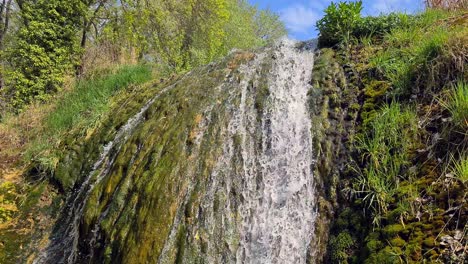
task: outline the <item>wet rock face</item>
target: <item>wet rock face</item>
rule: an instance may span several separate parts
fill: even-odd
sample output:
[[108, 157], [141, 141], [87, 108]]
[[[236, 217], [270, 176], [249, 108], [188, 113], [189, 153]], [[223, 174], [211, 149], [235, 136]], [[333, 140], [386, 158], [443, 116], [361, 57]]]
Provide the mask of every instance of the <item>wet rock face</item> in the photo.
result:
[[[152, 97], [146, 91], [142, 97], [147, 99], [140, 110], [123, 111], [124, 123], [114, 116], [102, 127], [109, 128], [108, 132], [97, 132], [90, 144], [100, 143], [100, 147], [83, 145], [76, 153], [68, 157], [58, 178], [74, 177], [69, 186], [76, 182], [48, 247], [35, 262], [40, 263], [307, 263], [315, 262], [321, 253], [317, 245], [325, 231], [317, 232], [315, 228], [319, 204], [317, 193], [321, 185], [314, 172], [315, 163], [313, 103], [309, 102], [314, 54], [306, 45], [286, 41], [256, 53], [236, 52], [221, 62], [195, 70], [166, 85], [150, 89]], [[80, 152], [87, 149], [101, 154], [83, 154], [87, 157], [78, 170], [71, 169]]]

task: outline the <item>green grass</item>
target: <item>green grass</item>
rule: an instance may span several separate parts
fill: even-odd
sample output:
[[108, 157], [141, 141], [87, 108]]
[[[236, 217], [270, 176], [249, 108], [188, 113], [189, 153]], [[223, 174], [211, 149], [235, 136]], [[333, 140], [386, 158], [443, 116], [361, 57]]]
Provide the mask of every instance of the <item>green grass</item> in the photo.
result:
[[451, 166], [451, 171], [454, 176], [455, 177], [464, 183], [467, 183], [468, 181], [468, 155], [463, 155], [458, 161], [454, 161], [452, 167]]
[[67, 94], [62, 98], [54, 111], [50, 113], [46, 120], [46, 124], [49, 132], [56, 133], [60, 133], [70, 129], [74, 126], [79, 125], [84, 127], [95, 122], [98, 117], [103, 113], [108, 110], [108, 99], [116, 92], [131, 85], [137, 85], [145, 82], [149, 80], [151, 76], [151, 71], [149, 67], [141, 65], [137, 66], [129, 66], [123, 67], [113, 74], [107, 76], [97, 77], [93, 79], [78, 82], [74, 90]]
[[40, 135], [28, 146], [25, 154], [25, 158], [36, 162], [43, 170], [53, 170], [59, 159], [61, 153], [57, 153], [60, 142], [72, 133], [82, 136], [89, 128], [94, 127], [101, 117], [110, 110], [110, 98], [121, 90], [133, 85], [138, 85], [150, 80], [152, 76], [150, 67], [143, 65], [138, 65], [134, 66], [125, 66], [117, 69], [115, 73], [98, 75], [86, 80], [82, 80], [76, 83], [74, 88], [70, 91], [57, 98], [58, 102], [51, 112], [45, 117], [44, 126]]
[[453, 119], [454, 124], [459, 127], [463, 129], [468, 130], [468, 84], [460, 80], [453, 88], [450, 93], [447, 101], [443, 102], [443, 106], [449, 110]]
[[374, 224], [378, 225], [381, 219], [387, 212], [388, 205], [392, 197], [396, 191], [400, 180], [406, 178], [404, 171], [405, 167], [410, 164], [410, 151], [414, 146], [417, 135], [417, 117], [414, 111], [408, 108], [404, 109], [397, 102], [383, 107], [372, 122], [369, 130], [362, 134], [358, 135], [355, 145], [362, 159], [356, 163], [364, 164], [353, 169], [359, 174], [356, 182], [355, 191], [368, 206], [372, 210], [374, 218]]
[[447, 44], [450, 39], [457, 38], [464, 33], [468, 34], [467, 28], [463, 25], [450, 25], [443, 21], [458, 14], [439, 10], [428, 10], [412, 18], [413, 23], [408, 23], [407, 26], [395, 28], [389, 33], [384, 36], [382, 45], [386, 48], [374, 56], [371, 60], [371, 65], [381, 72], [385, 78], [392, 83], [394, 88], [393, 95], [400, 96], [408, 95], [415, 88], [430, 90], [440, 89], [443, 82], [442, 80], [447, 73], [441, 71], [445, 70], [449, 67], [434, 64], [442, 57], [451, 57], [455, 54]]

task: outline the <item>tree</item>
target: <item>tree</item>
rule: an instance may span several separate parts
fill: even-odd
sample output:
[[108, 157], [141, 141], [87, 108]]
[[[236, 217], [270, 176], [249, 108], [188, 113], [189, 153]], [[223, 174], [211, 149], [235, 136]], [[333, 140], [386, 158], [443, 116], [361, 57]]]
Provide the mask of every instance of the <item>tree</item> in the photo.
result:
[[4, 49], [3, 48], [3, 41], [9, 26], [12, 3], [12, 0], [2, 0], [0, 3], [0, 50]]
[[63, 82], [64, 74], [75, 62], [74, 55], [78, 47], [77, 45], [76, 36], [85, 8], [82, 2], [71, 0], [22, 0], [18, 3], [22, 25], [17, 34], [14, 45], [8, 52], [10, 67], [7, 80], [10, 100], [14, 108], [20, 108], [34, 99], [45, 99], [49, 93], [59, 90]]
[[268, 9], [264, 10], [260, 10], [255, 17], [256, 36], [262, 40], [264, 44], [270, 44], [276, 40], [286, 35], [287, 31], [284, 23], [280, 20], [279, 16]]
[[[9, 27], [10, 21], [11, 12], [12, 0], [2, 0], [0, 3], [0, 57], [1, 59], [3, 57], [2, 52], [3, 54], [4, 44], [4, 40]], [[1, 65], [0, 66], [0, 90], [4, 87], [3, 70], [3, 66], [4, 62], [0, 61]]]
[[[209, 62], [225, 55], [233, 48], [251, 48], [267, 44], [284, 35], [286, 31], [278, 16], [270, 11], [259, 11], [245, 0], [52, 0], [16, 0], [19, 17], [15, 32], [14, 44], [6, 52], [8, 64], [6, 96], [13, 106], [19, 108], [35, 99], [44, 100], [52, 93], [60, 89], [65, 73], [70, 73], [74, 69], [77, 76], [81, 76], [88, 67], [93, 67], [96, 56], [100, 56], [99, 61], [114, 63], [126, 55], [131, 55], [132, 61], [143, 58], [170, 71], [183, 71]], [[12, 0], [0, 0], [2, 4], [0, 10], [2, 19], [7, 12], [3, 12]], [[106, 61], [105, 56], [113, 58]], [[106, 48], [100, 52], [102, 47]]]
[[140, 38], [137, 44], [140, 51], [153, 58], [157, 62], [168, 65], [173, 70], [185, 70], [200, 65], [206, 64], [214, 59], [225, 55], [230, 50], [234, 48], [251, 48], [269, 43], [286, 34], [285, 28], [277, 15], [269, 11], [259, 11], [244, 0], [190, 0], [186, 1], [166, 0], [150, 0], [143, 2], [136, 0], [122, 0], [123, 19], [119, 25], [125, 29], [130, 29], [125, 38], [135, 38], [135, 34]]

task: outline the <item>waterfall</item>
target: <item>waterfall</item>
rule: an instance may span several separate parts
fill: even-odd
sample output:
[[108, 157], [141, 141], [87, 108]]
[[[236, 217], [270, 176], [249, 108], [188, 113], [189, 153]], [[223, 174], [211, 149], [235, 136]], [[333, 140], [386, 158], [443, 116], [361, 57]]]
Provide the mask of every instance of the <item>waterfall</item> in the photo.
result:
[[[251, 263], [306, 263], [306, 255], [311, 238], [315, 216], [314, 208], [315, 204], [314, 197], [312, 167], [313, 158], [312, 153], [311, 122], [307, 106], [307, 93], [310, 88], [311, 70], [313, 66], [313, 53], [308, 51], [301, 51], [295, 48], [295, 43], [291, 41], [284, 41], [275, 50], [273, 54], [275, 58], [271, 72], [268, 76], [268, 85], [270, 93], [266, 110], [262, 119], [262, 150], [257, 157], [250, 157], [253, 153], [249, 148], [249, 144], [244, 144], [244, 162], [256, 158], [260, 164], [259, 170], [253, 173], [248, 170], [253, 162], [246, 162], [245, 171], [246, 189], [242, 190], [247, 196], [245, 203], [242, 207], [243, 225], [240, 251], [246, 256], [242, 262]], [[261, 178], [261, 183], [257, 184], [256, 176]]]
[[[101, 263], [105, 260], [118, 263], [310, 263], [313, 255], [314, 229], [316, 214], [316, 197], [314, 190], [312, 131], [308, 100], [313, 64], [313, 50], [305, 44], [289, 40], [284, 40], [271, 47], [265, 48], [255, 54], [234, 52], [221, 62], [212, 64], [187, 74], [176, 83], [163, 89], [117, 132], [114, 139], [104, 147], [102, 153], [81, 185], [68, 199], [48, 247], [40, 254], [34, 263]], [[100, 210], [95, 216], [91, 227], [81, 228], [90, 196], [102, 196], [103, 189], [107, 196], [91, 206]], [[121, 176], [123, 185], [110, 185], [106, 179]], [[129, 157], [124, 151], [134, 146], [136, 150]], [[127, 159], [125, 169], [120, 169], [123, 157]], [[79, 230], [91, 230], [88, 235]], [[117, 159], [120, 165], [114, 164]]]

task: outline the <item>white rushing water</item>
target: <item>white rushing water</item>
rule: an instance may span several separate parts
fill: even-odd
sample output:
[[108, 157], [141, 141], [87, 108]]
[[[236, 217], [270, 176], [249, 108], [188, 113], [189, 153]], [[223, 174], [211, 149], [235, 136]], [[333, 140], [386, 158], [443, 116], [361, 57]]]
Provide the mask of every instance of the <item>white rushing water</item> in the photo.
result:
[[245, 91], [243, 92], [240, 112], [242, 120], [237, 132], [243, 133], [243, 152], [245, 184], [243, 194], [245, 200], [241, 208], [242, 223], [240, 247], [237, 254], [237, 263], [306, 263], [307, 253], [314, 231], [315, 209], [315, 200], [312, 170], [313, 157], [312, 148], [311, 123], [307, 106], [307, 93], [309, 89], [313, 65], [313, 52], [298, 50], [294, 41], [284, 40], [274, 50], [273, 66], [268, 76], [268, 85], [270, 94], [262, 120], [262, 150], [256, 150], [248, 131], [253, 127], [249, 125], [255, 117], [251, 109], [245, 109]]

